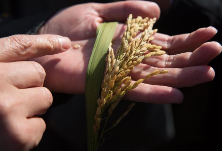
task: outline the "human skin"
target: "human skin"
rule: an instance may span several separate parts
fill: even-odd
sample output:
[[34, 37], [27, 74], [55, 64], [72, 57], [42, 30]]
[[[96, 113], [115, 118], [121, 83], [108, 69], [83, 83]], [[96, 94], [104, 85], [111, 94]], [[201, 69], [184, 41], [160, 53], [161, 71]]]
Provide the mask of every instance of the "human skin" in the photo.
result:
[[0, 151], [27, 151], [36, 146], [40, 141], [46, 126], [44, 120], [37, 116], [44, 114], [51, 105], [53, 100], [51, 92], [47, 88], [43, 87], [44, 80], [46, 74], [44, 68], [39, 63], [32, 61], [24, 61], [32, 58], [46, 55], [50, 55], [63, 52], [69, 48], [71, 44], [70, 40], [66, 38], [60, 41], [58, 38], [62, 36], [48, 35], [40, 35], [36, 36], [22, 35], [16, 35], [0, 39], [0, 110]]
[[[52, 103], [52, 97], [51, 93], [47, 88], [55, 92], [59, 92], [75, 94], [84, 94], [85, 78], [88, 63], [95, 40], [95, 32], [97, 27], [101, 22], [108, 21], [119, 21], [113, 41], [113, 45], [115, 48], [119, 46], [120, 36], [124, 30], [125, 26], [123, 23], [131, 12], [134, 17], [139, 15], [145, 17], [159, 17], [160, 13], [159, 7], [154, 3], [142, 1], [138, 2], [129, 1], [105, 4], [101, 4], [91, 3], [73, 6], [58, 13], [49, 20], [39, 31], [40, 37], [24, 35], [14, 36], [0, 39], [0, 124], [0, 150], [13, 150], [26, 151], [36, 146], [39, 142], [45, 129], [45, 123], [38, 115], [45, 113], [48, 108]], [[215, 75], [214, 70], [207, 64], [221, 52], [221, 45], [216, 42], [206, 42], [216, 34], [216, 29], [212, 27], [198, 29], [190, 34], [186, 34], [171, 36], [156, 33], [155, 38], [152, 42], [162, 46], [167, 53], [166, 55], [155, 57], [151, 57], [135, 68], [131, 74], [133, 80], [137, 80], [155, 69], [166, 69], [170, 73], [163, 75], [159, 75], [145, 81], [135, 89], [125, 95], [125, 99], [136, 101], [151, 103], [181, 103], [183, 99], [183, 95], [177, 88], [192, 86], [212, 80]], [[51, 35], [44, 34], [55, 34], [69, 37], [73, 45], [77, 44], [81, 45], [79, 49], [70, 48], [70, 42], [67, 38], [63, 46], [68, 50], [64, 52], [57, 38]], [[39, 62], [28, 61], [26, 60], [33, 60]]]
[[[72, 41], [72, 45], [77, 44], [81, 47], [77, 49], [71, 48], [64, 53], [51, 56], [46, 56], [35, 59], [34, 60], [40, 63], [45, 69], [47, 74], [45, 84], [51, 91], [74, 94], [84, 94], [86, 70], [95, 40], [95, 32], [98, 26], [102, 22], [119, 21], [113, 41], [113, 45], [115, 48], [119, 45], [121, 35], [124, 31], [125, 25], [120, 22], [124, 22], [130, 13], [135, 17], [139, 15], [143, 17], [154, 17], [158, 18], [160, 14], [160, 9], [155, 3], [144, 1], [124, 1], [120, 2], [104, 4], [90, 3], [73, 6], [61, 11], [54, 16], [39, 30], [39, 34], [56, 34], [69, 37]], [[152, 57], [146, 60], [132, 71], [131, 75], [133, 80], [137, 80], [155, 69], [165, 69], [169, 71], [169, 74], [159, 75], [147, 80], [146, 80], [135, 89], [126, 94], [125, 99], [142, 102], [157, 103], [181, 103], [183, 99], [183, 94], [177, 88], [194, 86], [195, 85], [213, 80], [215, 74], [213, 69], [206, 64], [214, 58], [221, 52], [221, 45], [216, 42], [205, 42], [212, 38], [217, 32], [216, 28], [211, 27], [206, 28], [201, 28], [191, 33], [173, 36], [164, 35], [159, 33], [155, 35], [155, 39], [151, 42], [160, 45], [168, 53], [165, 55], [156, 57]]]
[[[158, 4], [160, 8], [162, 13], [166, 13], [170, 8], [172, 3], [173, 3], [173, 0], [148, 0], [154, 2]], [[144, 0], [127, 0], [130, 1], [146, 1]]]

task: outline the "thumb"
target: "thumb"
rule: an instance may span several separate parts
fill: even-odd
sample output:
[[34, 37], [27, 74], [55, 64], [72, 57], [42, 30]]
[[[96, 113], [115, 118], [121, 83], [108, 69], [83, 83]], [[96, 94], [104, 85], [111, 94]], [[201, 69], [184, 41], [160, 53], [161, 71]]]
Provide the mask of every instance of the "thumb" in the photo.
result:
[[122, 1], [120, 2], [111, 3], [105, 4], [100, 4], [93, 8], [95, 8], [95, 9], [102, 18], [106, 21], [124, 21], [125, 23], [126, 18], [131, 14], [135, 17], [140, 16], [144, 17], [148, 17], [155, 18], [153, 17], [159, 18], [160, 14], [160, 9], [158, 5], [156, 3], [147, 1]]
[[65, 51], [70, 48], [71, 44], [71, 42], [69, 38], [56, 35], [15, 35], [10, 37], [2, 38], [0, 40], [0, 62], [1, 62], [22, 61], [33, 58], [39, 57], [41, 56], [54, 54], [59, 53]]

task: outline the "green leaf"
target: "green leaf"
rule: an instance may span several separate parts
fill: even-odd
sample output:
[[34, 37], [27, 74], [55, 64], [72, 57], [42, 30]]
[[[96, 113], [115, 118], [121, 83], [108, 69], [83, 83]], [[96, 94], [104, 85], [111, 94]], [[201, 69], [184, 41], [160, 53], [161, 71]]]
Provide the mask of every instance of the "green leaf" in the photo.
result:
[[[103, 78], [104, 71], [105, 65], [105, 60], [108, 48], [112, 40], [116, 28], [117, 22], [112, 22], [110, 23], [102, 23], [97, 29], [97, 35], [96, 39], [91, 56], [88, 66], [87, 70], [86, 81], [85, 89], [86, 109], [87, 130], [87, 145], [88, 151], [93, 151], [93, 141], [97, 141], [93, 139], [93, 133], [94, 117], [96, 112], [97, 106], [97, 99], [99, 98], [101, 89], [101, 85]], [[94, 143], [95, 144], [98, 142]]]

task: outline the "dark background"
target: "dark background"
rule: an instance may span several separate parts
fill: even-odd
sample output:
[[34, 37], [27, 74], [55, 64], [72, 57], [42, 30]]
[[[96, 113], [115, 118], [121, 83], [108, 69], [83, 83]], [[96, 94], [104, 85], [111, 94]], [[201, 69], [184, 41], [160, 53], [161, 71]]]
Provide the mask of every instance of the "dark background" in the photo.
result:
[[[157, 151], [161, 150], [168, 151], [200, 151], [204, 150], [218, 151], [222, 149], [220, 140], [221, 132], [221, 98], [221, 79], [222, 75], [221, 71], [222, 59], [220, 54], [217, 58], [210, 62], [216, 73], [215, 79], [211, 82], [202, 84], [189, 88], [182, 88], [181, 90], [184, 94], [185, 98], [183, 103], [178, 105], [159, 105], [138, 103], [129, 115], [112, 132], [107, 134], [107, 139], [104, 144], [104, 147], [100, 150], [107, 150], [147, 151]], [[47, 129], [41, 142], [38, 147], [34, 149], [36, 151], [53, 150], [76, 150], [81, 151], [86, 149], [85, 115], [84, 96], [69, 95], [63, 94], [54, 94], [54, 104], [43, 117], [46, 121], [47, 125]], [[202, 27], [214, 26], [218, 29], [218, 33], [212, 40], [222, 43], [222, 24], [222, 0], [174, 0], [173, 4], [168, 12], [164, 12], [155, 26], [161, 34], [162, 33], [173, 35], [191, 32]], [[0, 23], [6, 20], [19, 19], [26, 16], [35, 15], [39, 13], [58, 10], [79, 3], [84, 3], [90, 1], [82, 0], [79, 2], [72, 0], [0, 0], [0, 8], [1, 18]], [[117, 115], [127, 102], [125, 100], [117, 111]], [[96, 2], [111, 2], [109, 1], [93, 1]]]

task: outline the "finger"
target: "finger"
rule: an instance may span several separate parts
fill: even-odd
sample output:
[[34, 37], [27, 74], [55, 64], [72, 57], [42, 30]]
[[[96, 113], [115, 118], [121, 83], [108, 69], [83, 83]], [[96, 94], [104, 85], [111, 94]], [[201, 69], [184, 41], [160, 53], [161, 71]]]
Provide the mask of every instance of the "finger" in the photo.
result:
[[200, 66], [189, 67], [185, 68], [154, 68], [150, 66], [143, 64], [139, 64], [141, 65], [136, 66], [132, 72], [131, 73], [132, 78], [133, 80], [137, 80], [143, 78], [147, 75], [155, 70], [161, 70], [163, 69], [168, 71], [168, 73], [159, 75], [156, 75], [144, 81], [146, 83], [156, 85], [163, 85], [177, 88], [194, 86], [195, 85], [199, 84], [213, 80], [215, 73], [213, 69], [209, 66], [204, 65]]
[[183, 96], [182, 92], [177, 89], [170, 87], [164, 86], [152, 85], [141, 83], [139, 86], [134, 89], [129, 91], [124, 97], [124, 99], [125, 99], [133, 101], [149, 103], [161, 104], [174, 103], [181, 103], [183, 99]]
[[37, 88], [19, 89], [20, 99], [18, 99], [23, 101], [19, 104], [21, 104], [21, 108], [23, 108], [24, 113], [26, 117], [32, 117], [37, 115], [41, 115], [44, 114], [51, 105], [53, 100], [52, 94], [51, 93], [47, 88], [43, 87], [35, 87]]
[[140, 16], [144, 17], [148, 17], [155, 18], [153, 17], [159, 18], [160, 14], [160, 10], [158, 5], [156, 3], [143, 1], [126, 1], [122, 2], [118, 2], [106, 4], [103, 4], [95, 5], [95, 9], [104, 20], [105, 21], [116, 21], [125, 22], [127, 17], [131, 14], [135, 17]]
[[205, 42], [211, 39], [217, 32], [217, 30], [213, 27], [209, 27], [207, 28], [201, 28], [189, 34], [175, 35], [177, 36], [170, 36], [162, 34], [155, 34], [155, 37], [153, 41], [152, 39], [152, 43], [158, 45], [162, 46], [165, 51], [167, 51], [168, 54], [176, 54], [180, 53], [193, 51]]
[[[14, 117], [10, 119], [10, 122], [7, 122], [3, 124], [7, 124], [8, 134], [12, 134], [10, 135], [6, 135], [5, 140], [3, 140], [3, 142], [5, 141], [7, 145], [8, 144], [12, 146], [9, 147], [9, 150], [15, 151], [16, 150], [22, 151], [26, 151], [30, 150], [38, 145], [46, 128], [46, 125], [43, 119], [36, 117], [26, 119], [28, 118], [26, 118], [14, 115]], [[12, 142], [11, 144], [9, 143]]]
[[32, 148], [37, 146], [41, 140], [44, 132], [46, 128], [46, 126], [45, 122], [42, 118], [36, 117], [31, 117], [33, 118], [28, 118], [27, 121], [28, 129], [28, 133], [26, 133], [27, 137], [28, 140], [25, 142], [32, 142], [28, 148], [31, 149], [32, 149]]
[[0, 40], [0, 61], [3, 62], [20, 61], [38, 57], [45, 55], [48, 55], [57, 53], [62, 52], [70, 48], [71, 44], [71, 42], [68, 38], [55, 35], [15, 35], [10, 37], [2, 38]]
[[222, 47], [218, 42], [207, 42], [202, 45], [193, 52], [188, 52], [175, 55], [167, 55], [157, 56], [153, 56], [147, 59], [144, 59], [143, 63], [151, 66], [163, 68], [180, 68], [194, 66], [201, 65], [205, 65], [207, 64], [213, 59], [221, 53]]
[[39, 63], [32, 61], [22, 61], [20, 62], [1, 63], [0, 64], [0, 75], [1, 79], [4, 79], [8, 83], [20, 89], [28, 88], [33, 87], [38, 87], [43, 86], [44, 81], [46, 74], [44, 69]]

